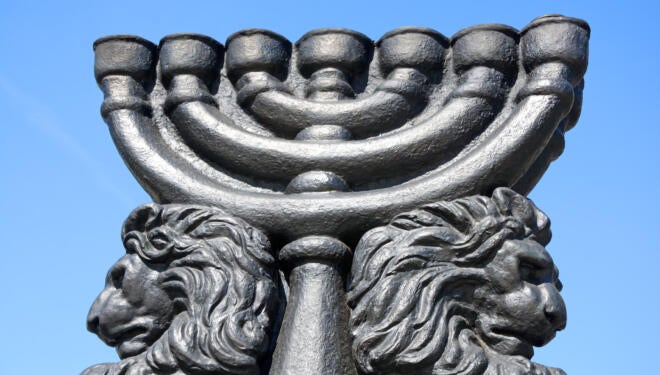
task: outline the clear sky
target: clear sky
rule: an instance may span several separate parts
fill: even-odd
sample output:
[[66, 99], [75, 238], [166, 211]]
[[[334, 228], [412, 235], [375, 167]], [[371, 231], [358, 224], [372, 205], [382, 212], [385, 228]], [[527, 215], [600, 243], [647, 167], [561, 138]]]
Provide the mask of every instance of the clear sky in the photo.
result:
[[463, 28], [477, 23], [502, 23], [521, 28], [538, 15], [558, 13], [587, 20], [593, 29], [582, 116], [577, 126], [567, 134], [565, 151], [530, 196], [553, 221], [554, 238], [548, 248], [560, 269], [569, 316], [568, 328], [534, 357], [538, 362], [563, 368], [570, 374], [657, 374], [659, 323], [660, 242], [659, 205], [660, 119], [659, 89], [660, 49], [657, 2], [651, 1], [414, 1], [280, 1], [79, 1], [36, 2], [0, 0], [0, 232], [4, 248], [0, 271], [0, 374], [76, 374], [91, 364], [116, 360], [115, 352], [85, 330], [85, 319], [89, 306], [103, 286], [106, 270], [124, 253], [119, 236], [120, 225], [131, 210], [149, 200], [118, 157], [99, 112], [102, 96], [94, 80], [92, 42], [108, 34], [137, 34], [157, 43], [162, 36], [178, 32], [198, 32], [222, 41], [234, 31], [251, 27], [270, 28], [294, 41], [311, 29], [330, 26], [356, 29], [375, 39], [399, 25], [430, 26], [449, 36]]

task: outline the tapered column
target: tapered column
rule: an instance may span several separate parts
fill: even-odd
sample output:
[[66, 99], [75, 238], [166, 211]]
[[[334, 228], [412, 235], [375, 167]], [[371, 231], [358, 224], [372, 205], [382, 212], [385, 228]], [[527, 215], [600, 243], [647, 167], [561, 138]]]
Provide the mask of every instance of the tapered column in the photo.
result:
[[279, 258], [290, 271], [289, 275], [290, 295], [273, 358], [270, 375], [307, 375], [312, 374], [337, 375], [356, 374], [351, 353], [348, 331], [348, 310], [345, 294], [345, 265], [349, 263], [351, 255], [350, 249], [340, 241], [331, 237], [311, 236], [299, 239], [285, 246], [279, 253]]

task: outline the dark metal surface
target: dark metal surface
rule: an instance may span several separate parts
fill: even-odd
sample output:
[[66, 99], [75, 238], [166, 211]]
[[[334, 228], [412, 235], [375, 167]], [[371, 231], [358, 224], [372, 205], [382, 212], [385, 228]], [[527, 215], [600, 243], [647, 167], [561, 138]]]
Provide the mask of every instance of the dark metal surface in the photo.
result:
[[240, 219], [229, 216], [219, 209], [199, 206], [149, 204], [136, 209], [125, 222], [122, 235], [126, 253], [109, 271], [105, 287], [90, 309], [87, 327], [109, 345], [116, 346], [121, 362], [96, 365], [86, 370], [82, 374], [154, 374], [195, 373], [256, 374], [268, 356], [279, 300], [275, 269], [269, 241], [264, 234]]
[[[158, 46], [136, 36], [109, 36], [95, 42], [95, 76], [105, 95], [101, 111], [118, 150], [135, 177], [158, 204], [136, 211], [126, 223], [146, 220], [117, 266], [153, 295], [143, 298], [131, 288], [110, 283], [90, 311], [89, 328], [118, 349], [122, 362], [90, 368], [87, 374], [198, 373], [343, 374], [376, 373], [554, 374], [560, 371], [529, 362], [532, 345], [544, 345], [566, 321], [552, 261], [542, 247], [549, 239], [547, 219], [525, 197], [564, 148], [564, 135], [579, 119], [590, 28], [584, 21], [553, 14], [536, 19], [520, 31], [504, 25], [480, 25], [461, 30], [450, 39], [429, 28], [407, 27], [388, 32], [376, 42], [350, 29], [322, 29], [311, 31], [294, 44], [272, 31], [253, 29], [236, 32], [223, 44], [200, 34], [174, 34], [163, 38]], [[188, 257], [175, 250], [165, 258], [142, 257], [141, 247], [179, 247], [208, 251], [212, 259], [183, 261], [180, 272], [200, 273], [232, 287], [211, 286], [196, 301], [177, 307], [182, 297], [169, 291], [168, 266]], [[262, 301], [231, 327], [207, 310], [250, 305], [242, 299]], [[197, 336], [199, 325], [175, 325], [183, 316], [204, 319], [204, 339]], [[132, 327], [128, 316], [144, 312], [151, 323]], [[188, 242], [187, 225], [209, 230]], [[344, 292], [348, 270], [351, 275], [350, 315]], [[276, 245], [277, 263], [271, 258], [266, 236]], [[251, 274], [237, 272], [252, 255]], [[537, 259], [532, 272], [525, 268], [523, 259]], [[108, 296], [116, 294], [129, 302], [120, 304]], [[173, 301], [151, 309], [151, 301]], [[207, 268], [219, 270], [217, 276], [210, 275]], [[229, 262], [215, 267], [216, 259]], [[168, 240], [155, 238], [165, 232]]]
[[533, 346], [541, 346], [549, 342], [566, 323], [566, 309], [559, 292], [561, 288], [557, 269], [543, 246], [550, 240], [549, 219], [528, 200], [507, 188], [498, 188], [491, 197], [475, 196], [426, 205], [417, 210], [398, 215], [386, 226], [373, 229], [362, 238], [356, 249], [348, 295], [351, 308], [351, 334], [356, 362], [363, 373], [433, 374], [564, 374], [561, 370], [546, 367], [529, 361], [533, 353]]

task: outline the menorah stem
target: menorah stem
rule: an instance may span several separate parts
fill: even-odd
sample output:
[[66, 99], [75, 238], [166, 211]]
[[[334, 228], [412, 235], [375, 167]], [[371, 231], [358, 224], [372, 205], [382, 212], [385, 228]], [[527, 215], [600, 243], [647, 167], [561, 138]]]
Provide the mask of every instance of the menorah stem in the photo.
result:
[[311, 236], [294, 241], [283, 248], [279, 255], [280, 260], [285, 262], [291, 269], [289, 276], [290, 295], [273, 358], [270, 374], [277, 375], [305, 375], [309, 374], [338, 375], [356, 374], [351, 353], [348, 325], [349, 311], [346, 303], [345, 288], [345, 265], [350, 258], [351, 253], [349, 248], [341, 242], [331, 237]]

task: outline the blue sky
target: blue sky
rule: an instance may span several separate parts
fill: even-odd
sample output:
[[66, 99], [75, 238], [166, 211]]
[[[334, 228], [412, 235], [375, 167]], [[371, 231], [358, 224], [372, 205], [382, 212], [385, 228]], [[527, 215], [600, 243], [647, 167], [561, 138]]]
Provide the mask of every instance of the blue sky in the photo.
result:
[[91, 364], [116, 360], [114, 351], [84, 329], [87, 310], [103, 286], [106, 270], [124, 253], [119, 236], [120, 225], [131, 210], [150, 199], [136, 183], [117, 154], [99, 112], [102, 96], [94, 80], [92, 42], [107, 34], [137, 34], [157, 43], [162, 36], [178, 32], [197, 32], [222, 41], [236, 30], [252, 27], [272, 29], [294, 41], [311, 29], [332, 26], [356, 29], [375, 39], [399, 25], [430, 26], [449, 36], [463, 28], [478, 23], [505, 23], [520, 29], [539, 14], [558, 13], [587, 20], [593, 31], [581, 122], [567, 134], [565, 154], [553, 165], [530, 196], [552, 219], [554, 238], [548, 247], [560, 270], [569, 314], [568, 328], [534, 357], [539, 362], [564, 368], [570, 374], [656, 374], [659, 296], [655, 286], [660, 284], [659, 223], [660, 105], [658, 101], [660, 48], [656, 1], [476, 1], [452, 2], [407, 0], [374, 2], [324, 1], [311, 2], [271, 1], [216, 2], [178, 1], [29, 2], [1, 0], [0, 5], [0, 172], [1, 231], [5, 256], [0, 264], [0, 331], [0, 374], [75, 374]]

